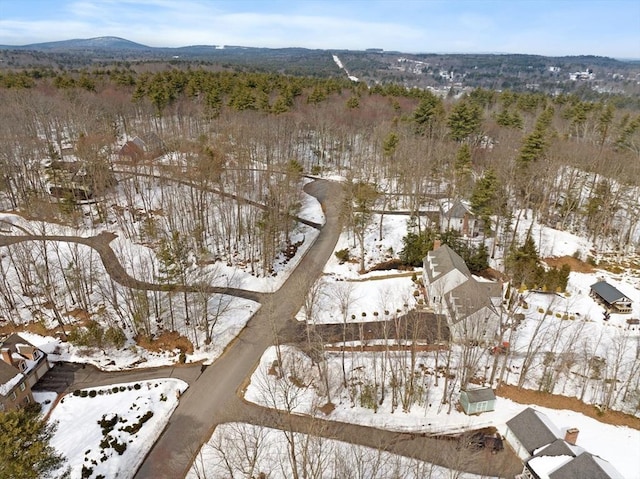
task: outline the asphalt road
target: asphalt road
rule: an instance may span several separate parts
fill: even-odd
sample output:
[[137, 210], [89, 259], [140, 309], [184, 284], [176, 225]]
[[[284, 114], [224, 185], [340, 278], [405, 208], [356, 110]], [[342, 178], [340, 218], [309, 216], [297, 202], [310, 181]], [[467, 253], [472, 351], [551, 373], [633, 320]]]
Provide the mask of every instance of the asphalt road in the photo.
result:
[[282, 287], [262, 301], [262, 306], [239, 335], [228, 347], [224, 354], [203, 372], [196, 381], [192, 383], [182, 397], [166, 428], [137, 472], [135, 478], [179, 478], [184, 477], [201, 445], [208, 440], [217, 425], [226, 422], [239, 420], [233, 411], [239, 409], [240, 398], [237, 393], [256, 366], [264, 351], [275, 342], [276, 335], [297, 312], [301, 308], [304, 296], [308, 288], [322, 272], [323, 267], [333, 251], [341, 230], [340, 214], [343, 195], [342, 187], [336, 183], [323, 180], [318, 180], [307, 185], [306, 191], [316, 197], [323, 205], [327, 220], [315, 242], [301, 260]]
[[[342, 185], [324, 180], [317, 180], [306, 185], [305, 190], [321, 201], [327, 222], [321, 229], [317, 239], [280, 289], [270, 294], [256, 295], [262, 306], [219, 359], [203, 370], [199, 364], [108, 373], [89, 366], [70, 364], [59, 365], [44, 378], [40, 388], [61, 392], [79, 388], [166, 377], [184, 379], [189, 385], [161, 436], [156, 442], [135, 475], [135, 479], [177, 479], [185, 476], [202, 444], [206, 442], [218, 424], [237, 421], [310, 434], [375, 448], [482, 475], [511, 477], [521, 471], [521, 463], [511, 451], [506, 450], [494, 456], [483, 451], [458, 451], [454, 442], [410, 433], [398, 433], [368, 427], [309, 417], [290, 415], [244, 402], [239, 394], [267, 348], [275, 343], [280, 331], [290, 336], [295, 315], [302, 305], [305, 294], [312, 283], [321, 275], [324, 265], [332, 253], [342, 228], [340, 214], [343, 198]], [[137, 281], [126, 274], [108, 244], [112, 238], [95, 238], [78, 240], [98, 250], [110, 274], [115, 274], [121, 282], [152, 289], [158, 287]], [[252, 296], [251, 292], [238, 290], [239, 296]]]

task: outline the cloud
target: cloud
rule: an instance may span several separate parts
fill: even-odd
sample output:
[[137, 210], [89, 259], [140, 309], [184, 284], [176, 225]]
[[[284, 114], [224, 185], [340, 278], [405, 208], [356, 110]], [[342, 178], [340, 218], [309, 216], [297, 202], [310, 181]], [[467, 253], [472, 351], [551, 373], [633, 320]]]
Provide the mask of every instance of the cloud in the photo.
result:
[[3, 7], [3, 17], [0, 21], [0, 43], [17, 44], [112, 35], [152, 46], [176, 47], [197, 44], [229, 44], [262, 47], [299, 47], [337, 49], [361, 49], [373, 47], [410, 52], [472, 53], [477, 52], [531, 53], [551, 55], [586, 54], [638, 56], [640, 41], [636, 23], [640, 12], [637, 1], [613, 0], [606, 2], [591, 0], [578, 8], [572, 3], [540, 0], [535, 3], [491, 0], [485, 2], [449, 0], [424, 2], [356, 1], [289, 1], [162, 0], [59, 0], [55, 3], [44, 0], [22, 0]]

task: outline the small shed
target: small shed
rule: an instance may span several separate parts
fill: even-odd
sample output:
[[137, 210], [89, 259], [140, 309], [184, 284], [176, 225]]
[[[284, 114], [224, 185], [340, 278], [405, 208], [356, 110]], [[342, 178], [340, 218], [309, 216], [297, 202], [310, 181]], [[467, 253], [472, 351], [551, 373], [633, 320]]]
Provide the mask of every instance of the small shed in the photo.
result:
[[595, 300], [606, 308], [608, 312], [619, 313], [632, 313], [632, 301], [616, 288], [605, 281], [600, 281], [590, 286], [590, 296]]
[[460, 404], [464, 412], [468, 415], [478, 414], [495, 410], [496, 397], [494, 391], [490, 388], [478, 388], [462, 390], [460, 396]]

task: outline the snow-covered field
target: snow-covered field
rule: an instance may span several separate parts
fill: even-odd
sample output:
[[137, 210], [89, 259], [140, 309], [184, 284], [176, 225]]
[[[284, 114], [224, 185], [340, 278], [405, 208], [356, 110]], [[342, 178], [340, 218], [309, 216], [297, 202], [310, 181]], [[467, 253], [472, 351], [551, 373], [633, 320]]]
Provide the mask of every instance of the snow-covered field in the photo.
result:
[[[83, 389], [78, 396], [74, 393], [65, 395], [52, 411], [49, 421], [58, 423], [57, 430], [50, 444], [68, 459], [65, 466], [71, 469], [71, 479], [102, 476], [106, 478], [131, 478], [162, 431], [178, 403], [178, 397], [188, 388], [185, 382], [175, 379], [158, 379], [158, 380], [119, 384], [107, 387]], [[91, 470], [94, 475], [86, 475]]]

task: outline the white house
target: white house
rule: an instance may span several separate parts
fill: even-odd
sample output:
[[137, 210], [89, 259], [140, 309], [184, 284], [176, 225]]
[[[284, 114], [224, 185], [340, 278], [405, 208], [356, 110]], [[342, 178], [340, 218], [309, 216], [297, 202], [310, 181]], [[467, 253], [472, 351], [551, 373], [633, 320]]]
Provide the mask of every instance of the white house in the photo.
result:
[[467, 202], [459, 199], [454, 201], [446, 200], [440, 204], [440, 227], [441, 231], [445, 231], [451, 229], [459, 232], [462, 236], [469, 237], [475, 237], [480, 234], [482, 227], [481, 220], [472, 212], [471, 205]]
[[500, 315], [496, 304], [500, 304], [502, 289], [500, 283], [479, 282], [474, 278], [462, 258], [448, 246], [436, 244], [423, 260], [423, 280], [427, 302], [437, 313], [445, 315], [453, 341], [476, 341], [481, 343], [492, 342], [500, 328]]

